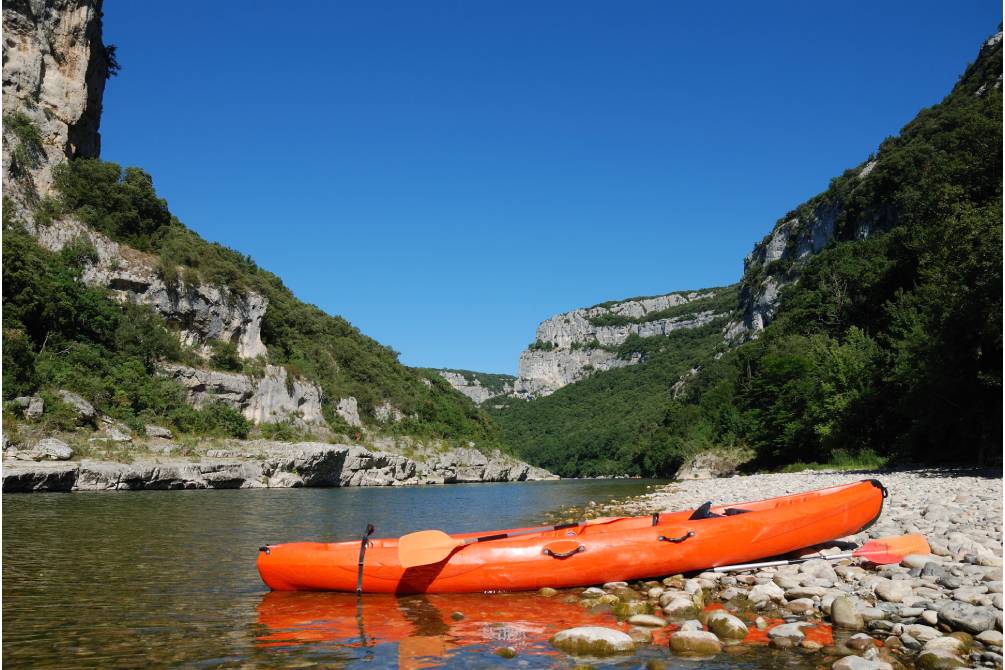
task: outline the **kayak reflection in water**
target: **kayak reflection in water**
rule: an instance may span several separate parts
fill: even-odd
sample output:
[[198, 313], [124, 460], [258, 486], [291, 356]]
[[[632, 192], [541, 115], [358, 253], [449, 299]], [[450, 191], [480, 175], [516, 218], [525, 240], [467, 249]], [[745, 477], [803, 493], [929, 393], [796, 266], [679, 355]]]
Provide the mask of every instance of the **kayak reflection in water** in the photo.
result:
[[256, 638], [259, 648], [309, 646], [326, 646], [345, 649], [376, 648], [382, 645], [397, 644], [397, 665], [402, 668], [425, 668], [439, 663], [454, 651], [490, 652], [499, 647], [512, 647], [520, 653], [555, 653], [547, 642], [558, 630], [581, 625], [599, 625], [627, 629], [609, 613], [592, 613], [560, 596], [548, 599], [534, 594], [442, 594], [399, 597], [377, 594], [358, 597], [349, 594], [298, 592], [269, 592], [258, 605], [258, 622], [266, 629]]

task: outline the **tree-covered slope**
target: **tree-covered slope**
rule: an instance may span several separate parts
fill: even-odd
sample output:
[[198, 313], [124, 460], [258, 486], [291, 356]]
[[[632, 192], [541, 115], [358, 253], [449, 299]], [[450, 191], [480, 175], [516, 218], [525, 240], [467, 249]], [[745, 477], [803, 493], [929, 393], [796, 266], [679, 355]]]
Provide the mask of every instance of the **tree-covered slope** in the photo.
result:
[[505, 440], [520, 456], [564, 476], [588, 476], [606, 474], [666, 474], [674, 471], [686, 449], [668, 436], [661, 424], [673, 400], [671, 386], [689, 374], [695, 362], [710, 358], [716, 350], [723, 348], [721, 331], [727, 318], [720, 318], [712, 323], [693, 329], [676, 331], [666, 337], [632, 338], [621, 347], [621, 354], [643, 353], [644, 363], [596, 373], [580, 381], [561, 388], [550, 395], [529, 401], [513, 398], [493, 400], [492, 417], [499, 425]]
[[[156, 195], [151, 177], [138, 168], [121, 169], [118, 165], [95, 159], [75, 159], [55, 168], [55, 194], [38, 202], [30, 214], [37, 232], [72, 218], [126, 246], [124, 253], [154, 262], [158, 276], [173, 292], [204, 284], [223, 288], [223, 300], [253, 292], [269, 300], [261, 325], [261, 338], [268, 352], [263, 358], [240, 359], [229, 342], [211, 341], [212, 355], [205, 358], [195, 348], [180, 346], [177, 337], [161, 337], [186, 326], [156, 317], [152, 311], [118, 303], [102, 286], [85, 286], [80, 277], [95, 253], [83, 239], [55, 254], [39, 247], [20, 220], [4, 218], [4, 399], [57, 387], [78, 391], [105, 412], [131, 422], [158, 421], [186, 430], [181, 390], [155, 374], [158, 362], [170, 360], [257, 375], [266, 363], [286, 367], [289, 377], [317, 383], [323, 393], [323, 412], [332, 429], [348, 428], [335, 412], [335, 402], [350, 396], [356, 399], [364, 423], [375, 423], [376, 408], [387, 403], [400, 413], [401, 420], [379, 429], [407, 434], [495, 443], [495, 431], [485, 416], [437, 374], [401, 365], [396, 352], [366, 336], [345, 320], [298, 300], [275, 275], [259, 268], [249, 257], [199, 237], [171, 214], [165, 201]], [[146, 343], [132, 348], [120, 334], [128, 327], [157, 345]], [[127, 368], [134, 378], [127, 385], [118, 380]], [[147, 392], [159, 394], [159, 400], [149, 401]]]
[[[989, 41], [943, 102], [923, 111], [896, 136], [886, 139], [868, 163], [843, 173], [822, 193], [783, 217], [759, 250], [778, 242], [778, 247], [747, 268], [737, 312], [747, 314], [769, 302], [756, 325], [767, 324], [756, 339], [715, 354], [722, 337], [714, 328], [703, 331], [703, 337], [669, 342], [638, 366], [597, 374], [545, 398], [512, 406], [496, 415], [506, 439], [522, 456], [566, 474], [622, 473], [668, 474], [690, 453], [707, 447], [752, 449], [756, 464], [773, 467], [795, 462], [825, 462], [866, 451], [901, 460], [979, 462], [1001, 458], [1002, 280], [1002, 148], [1001, 35]], [[694, 367], [700, 371], [676, 387], [683, 373]], [[780, 294], [758, 304], [770, 288]]]

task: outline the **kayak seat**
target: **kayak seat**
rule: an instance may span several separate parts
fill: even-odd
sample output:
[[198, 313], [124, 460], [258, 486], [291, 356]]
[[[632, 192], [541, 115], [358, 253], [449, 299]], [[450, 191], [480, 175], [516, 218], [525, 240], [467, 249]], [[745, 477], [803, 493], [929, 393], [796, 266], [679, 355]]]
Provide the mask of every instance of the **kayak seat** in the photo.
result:
[[689, 520], [697, 520], [727, 516], [732, 516], [749, 512], [753, 510], [737, 508], [728, 508], [724, 510], [724, 514], [718, 514], [711, 511], [712, 502], [708, 501], [696, 509], [689, 518]]
[[694, 510], [688, 520], [698, 520], [721, 517], [722, 515], [711, 512], [712, 501], [708, 501]]

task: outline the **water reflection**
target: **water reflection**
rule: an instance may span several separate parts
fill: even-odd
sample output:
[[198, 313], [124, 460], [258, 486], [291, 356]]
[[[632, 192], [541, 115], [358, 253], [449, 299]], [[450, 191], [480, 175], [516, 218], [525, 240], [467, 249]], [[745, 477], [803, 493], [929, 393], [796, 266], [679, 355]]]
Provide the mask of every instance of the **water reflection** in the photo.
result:
[[338, 649], [355, 650], [354, 656], [363, 657], [361, 650], [388, 645], [396, 646], [395, 665], [405, 669], [437, 667], [459, 652], [488, 654], [501, 647], [512, 647], [521, 655], [555, 654], [548, 644], [549, 638], [561, 629], [577, 625], [599, 625], [627, 628], [608, 613], [591, 613], [562, 597], [546, 599], [534, 594], [438, 594], [402, 597], [378, 594], [359, 597], [350, 594], [274, 592], [264, 596], [258, 607], [258, 622], [262, 627], [256, 643], [262, 648], [304, 647], [320, 654]]
[[[383, 536], [394, 536], [425, 527], [459, 532], [520, 526], [537, 521], [545, 510], [640, 492], [648, 482], [566, 482], [382, 489], [323, 489], [3, 495], [3, 668], [269, 667], [414, 668], [432, 667], [465, 668], [574, 668], [578, 661], [553, 651], [547, 641], [559, 629], [590, 623], [627, 629], [608, 612], [590, 612], [567, 600], [569, 592], [549, 599], [532, 594], [470, 594], [417, 597], [363, 596], [359, 609], [354, 595], [314, 593], [267, 593], [254, 566], [259, 544], [306, 539], [329, 540], [356, 537], [366, 522], [373, 522]], [[794, 662], [812, 668], [794, 651], [781, 657], [761, 646], [755, 651], [702, 662], [701, 668], [774, 668]], [[591, 663], [597, 667], [640, 668], [652, 657], [672, 668], [696, 668], [695, 662], [671, 658], [663, 637], [631, 656]], [[492, 651], [509, 645], [519, 652], [516, 659], [501, 659]]]

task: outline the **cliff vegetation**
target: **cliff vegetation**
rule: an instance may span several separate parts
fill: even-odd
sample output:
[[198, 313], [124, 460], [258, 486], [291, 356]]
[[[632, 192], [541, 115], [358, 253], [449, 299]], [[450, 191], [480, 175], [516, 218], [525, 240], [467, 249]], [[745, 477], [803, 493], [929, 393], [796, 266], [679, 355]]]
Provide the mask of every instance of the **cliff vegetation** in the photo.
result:
[[[915, 461], [934, 462], [1000, 462], [1002, 438], [1002, 149], [1001, 34], [991, 39], [943, 102], [921, 112], [897, 136], [886, 139], [868, 162], [835, 178], [827, 190], [786, 215], [749, 260], [735, 314], [766, 306], [757, 322], [759, 337], [729, 348], [722, 347], [721, 323], [663, 338], [634, 338], [621, 347], [646, 354], [638, 365], [599, 373], [529, 403], [514, 402], [495, 415], [507, 441], [524, 457], [566, 475], [616, 474], [671, 475], [690, 454], [707, 449], [744, 449], [756, 454], [751, 467], [780, 467], [794, 463]], [[627, 325], [633, 318], [603, 314], [603, 325]], [[758, 305], [753, 301], [770, 285], [779, 295]], [[687, 303], [671, 310], [695, 309]]]

